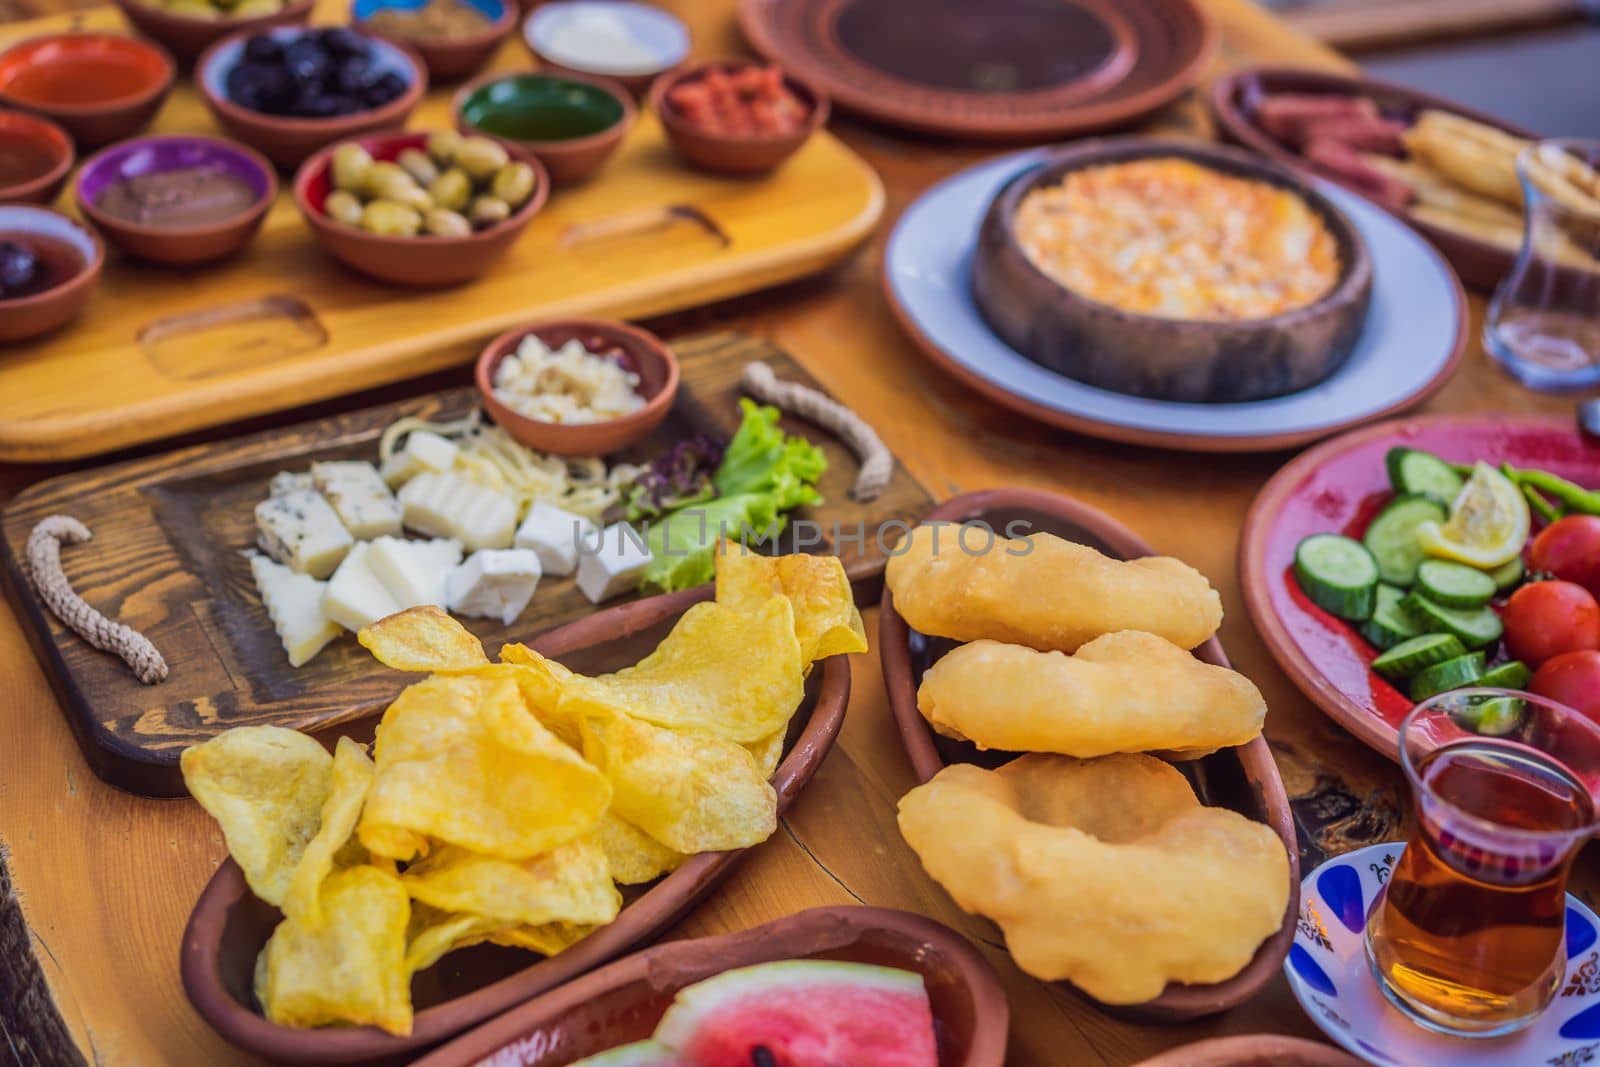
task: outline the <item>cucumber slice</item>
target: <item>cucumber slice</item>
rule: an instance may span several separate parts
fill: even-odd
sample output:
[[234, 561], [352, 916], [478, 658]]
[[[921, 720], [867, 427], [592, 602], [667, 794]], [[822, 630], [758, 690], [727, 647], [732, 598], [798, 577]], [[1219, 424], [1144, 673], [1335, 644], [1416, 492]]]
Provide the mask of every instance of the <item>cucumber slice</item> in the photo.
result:
[[1406, 640], [1375, 658], [1372, 664], [1373, 669], [1391, 679], [1409, 677], [1433, 665], [1463, 656], [1467, 652], [1458, 638], [1450, 634], [1428, 633]]
[[1513, 590], [1522, 583], [1526, 575], [1526, 569], [1522, 559], [1519, 555], [1488, 574], [1495, 583], [1497, 593], [1504, 594]]
[[1429, 497], [1448, 507], [1453, 503], [1465, 484], [1463, 477], [1453, 465], [1428, 452], [1401, 447], [1389, 449], [1385, 461], [1389, 478], [1396, 492], [1403, 494], [1415, 494]]
[[1511, 660], [1488, 668], [1478, 680], [1478, 684], [1485, 687], [1515, 690], [1524, 690], [1532, 676], [1532, 670], [1521, 661]]
[[1410, 678], [1409, 694], [1412, 699], [1419, 701], [1446, 691], [1473, 684], [1481, 677], [1485, 657], [1482, 652], [1472, 652], [1430, 666]]
[[1469, 649], [1484, 649], [1496, 643], [1502, 635], [1503, 629], [1500, 618], [1490, 607], [1462, 609], [1442, 605], [1414, 591], [1402, 601], [1402, 608], [1409, 613], [1426, 629], [1453, 634]]
[[[1521, 726], [1525, 709], [1525, 702], [1518, 697], [1506, 696], [1487, 696], [1479, 698], [1469, 698], [1467, 705], [1452, 712], [1452, 718], [1465, 728], [1481, 735], [1490, 736], [1506, 736]], [[1490, 671], [1480, 678], [1476, 684], [1483, 685]]]
[[1360, 543], [1338, 534], [1324, 533], [1305, 537], [1296, 548], [1294, 568], [1300, 586], [1313, 603], [1338, 617], [1358, 621], [1368, 619], [1373, 611], [1378, 580], [1378, 566], [1371, 553]]
[[1380, 583], [1376, 590], [1374, 609], [1370, 619], [1361, 624], [1360, 631], [1365, 638], [1380, 649], [1389, 649], [1421, 633], [1420, 629], [1409, 615], [1400, 605], [1406, 594], [1403, 590], [1390, 585]]
[[1406, 495], [1393, 500], [1371, 521], [1362, 540], [1377, 562], [1381, 579], [1391, 584], [1407, 587], [1414, 584], [1417, 568], [1425, 556], [1415, 530], [1424, 522], [1444, 523], [1448, 516], [1446, 507], [1433, 499], [1418, 495]]
[[1484, 606], [1492, 599], [1496, 591], [1494, 579], [1487, 573], [1459, 563], [1430, 559], [1422, 562], [1417, 569], [1417, 590], [1436, 604], [1454, 608], [1475, 608]]

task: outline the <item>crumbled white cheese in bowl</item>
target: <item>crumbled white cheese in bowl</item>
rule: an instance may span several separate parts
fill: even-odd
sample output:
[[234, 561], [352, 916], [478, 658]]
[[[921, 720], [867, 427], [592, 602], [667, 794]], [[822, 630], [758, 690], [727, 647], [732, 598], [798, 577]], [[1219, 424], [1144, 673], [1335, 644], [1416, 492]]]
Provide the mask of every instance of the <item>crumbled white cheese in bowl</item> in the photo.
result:
[[640, 376], [624, 368], [615, 358], [593, 352], [575, 337], [553, 350], [536, 336], [528, 335], [494, 368], [493, 397], [515, 413], [530, 419], [559, 424], [578, 424], [600, 422], [631, 414], [646, 406], [645, 398], [638, 391]]

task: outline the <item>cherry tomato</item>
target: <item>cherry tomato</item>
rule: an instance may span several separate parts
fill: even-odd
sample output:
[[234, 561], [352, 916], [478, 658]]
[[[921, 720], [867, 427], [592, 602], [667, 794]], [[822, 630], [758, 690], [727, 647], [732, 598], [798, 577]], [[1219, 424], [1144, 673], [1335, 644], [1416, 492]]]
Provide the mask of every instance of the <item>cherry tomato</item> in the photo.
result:
[[1583, 650], [1564, 653], [1549, 659], [1535, 673], [1528, 687], [1531, 692], [1562, 703], [1579, 711], [1594, 720], [1600, 721], [1600, 651]]
[[1591, 593], [1600, 598], [1600, 516], [1569, 516], [1559, 520], [1542, 530], [1532, 542], [1529, 558], [1533, 570], [1551, 574], [1558, 578], [1584, 586]]
[[1509, 598], [1502, 612], [1505, 645], [1511, 655], [1535, 668], [1561, 653], [1583, 650], [1600, 649], [1600, 603], [1583, 587], [1568, 581], [1537, 581], [1523, 586]]

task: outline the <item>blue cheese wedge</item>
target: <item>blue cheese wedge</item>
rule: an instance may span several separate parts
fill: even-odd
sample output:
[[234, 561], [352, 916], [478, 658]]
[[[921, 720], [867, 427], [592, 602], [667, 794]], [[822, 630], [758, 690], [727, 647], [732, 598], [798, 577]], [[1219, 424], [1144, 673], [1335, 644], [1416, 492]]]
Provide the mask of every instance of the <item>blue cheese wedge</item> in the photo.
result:
[[598, 528], [589, 519], [551, 504], [540, 501], [534, 503], [515, 533], [513, 543], [516, 548], [533, 550], [537, 555], [544, 573], [554, 576], [569, 576], [576, 570], [580, 545], [595, 545]]
[[448, 607], [452, 613], [469, 617], [496, 618], [508, 626], [520, 616], [533, 596], [542, 573], [539, 556], [529, 549], [485, 549], [475, 552], [450, 574], [447, 585]]
[[399, 488], [417, 475], [426, 472], [444, 472], [452, 469], [460, 447], [446, 438], [427, 430], [414, 430], [408, 436], [401, 450], [393, 454], [384, 462], [381, 473], [384, 480], [391, 488]]
[[461, 542], [451, 539], [412, 541], [391, 537], [382, 537], [370, 543], [364, 560], [401, 609], [425, 605], [447, 606], [447, 578], [462, 560]]
[[340, 627], [324, 615], [321, 605], [327, 584], [260, 555], [251, 556], [251, 570], [259, 593], [291, 665], [297, 668], [308, 662], [340, 633]]
[[593, 603], [598, 603], [637, 588], [642, 571], [652, 562], [652, 555], [644, 543], [644, 537], [626, 522], [618, 522], [608, 526], [600, 533], [598, 546], [585, 543], [579, 556], [576, 583], [581, 592]]
[[327, 578], [341, 563], [355, 541], [327, 500], [314, 490], [298, 488], [268, 498], [256, 505], [255, 512], [259, 546], [274, 560], [296, 571], [320, 579]]
[[406, 527], [431, 536], [458, 539], [468, 552], [486, 548], [511, 548], [516, 527], [517, 505], [514, 499], [455, 474], [429, 471], [415, 476], [402, 487], [398, 495]]
[[323, 594], [322, 609], [326, 616], [346, 629], [354, 632], [388, 615], [402, 610], [402, 606], [373, 570], [367, 558], [371, 545], [357, 542], [328, 582]]
[[401, 506], [373, 463], [361, 461], [329, 461], [312, 463], [310, 474], [316, 488], [332, 507], [347, 530], [358, 540], [370, 540], [384, 535], [397, 536], [401, 533]]

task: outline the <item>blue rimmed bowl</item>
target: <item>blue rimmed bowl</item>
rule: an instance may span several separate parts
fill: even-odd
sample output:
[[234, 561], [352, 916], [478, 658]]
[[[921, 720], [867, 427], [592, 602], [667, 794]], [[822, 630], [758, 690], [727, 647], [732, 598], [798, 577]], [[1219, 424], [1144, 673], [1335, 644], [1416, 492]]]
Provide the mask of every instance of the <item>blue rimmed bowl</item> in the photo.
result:
[[513, 0], [461, 0], [487, 18], [485, 28], [472, 33], [446, 38], [383, 32], [368, 23], [370, 19], [383, 10], [417, 11], [428, 5], [431, 0], [355, 0], [351, 7], [352, 23], [364, 32], [396, 41], [414, 50], [420, 57], [433, 83], [458, 81], [472, 75], [482, 68], [516, 27], [518, 10]]

